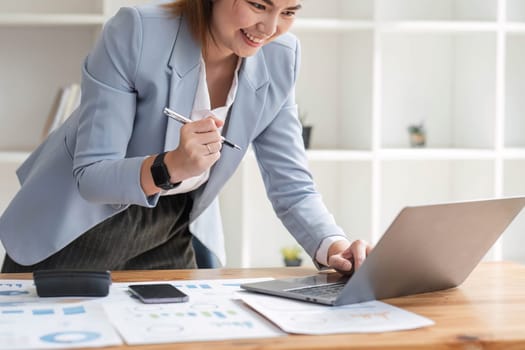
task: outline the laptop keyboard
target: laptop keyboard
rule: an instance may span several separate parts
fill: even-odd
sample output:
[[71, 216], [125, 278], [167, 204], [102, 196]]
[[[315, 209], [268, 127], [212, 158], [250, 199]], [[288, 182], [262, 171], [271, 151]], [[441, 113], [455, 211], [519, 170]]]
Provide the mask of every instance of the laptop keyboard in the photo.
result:
[[311, 297], [334, 298], [338, 296], [344, 287], [346, 283], [336, 283], [334, 284], [327, 284], [323, 285], [315, 286], [302, 287], [293, 289], [288, 289], [287, 291]]

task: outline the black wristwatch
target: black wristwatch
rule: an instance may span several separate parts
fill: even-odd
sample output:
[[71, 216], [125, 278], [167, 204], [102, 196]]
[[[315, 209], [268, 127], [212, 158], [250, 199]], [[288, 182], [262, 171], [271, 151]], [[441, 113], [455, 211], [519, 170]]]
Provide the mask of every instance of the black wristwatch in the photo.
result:
[[155, 185], [160, 188], [164, 190], [169, 190], [174, 188], [178, 186], [181, 182], [175, 183], [170, 183], [170, 175], [165, 163], [164, 162], [164, 158], [167, 152], [163, 152], [155, 157], [154, 161], [150, 169]]

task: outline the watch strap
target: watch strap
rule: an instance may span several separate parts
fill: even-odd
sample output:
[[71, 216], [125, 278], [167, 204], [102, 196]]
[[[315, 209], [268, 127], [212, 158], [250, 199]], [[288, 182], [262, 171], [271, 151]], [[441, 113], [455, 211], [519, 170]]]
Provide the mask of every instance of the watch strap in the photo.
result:
[[172, 183], [170, 180], [170, 175], [167, 167], [164, 161], [165, 156], [167, 152], [164, 152], [159, 154], [155, 157], [154, 161], [151, 167], [151, 172], [155, 185], [160, 188], [164, 190], [169, 190], [174, 188], [178, 186], [182, 182]]

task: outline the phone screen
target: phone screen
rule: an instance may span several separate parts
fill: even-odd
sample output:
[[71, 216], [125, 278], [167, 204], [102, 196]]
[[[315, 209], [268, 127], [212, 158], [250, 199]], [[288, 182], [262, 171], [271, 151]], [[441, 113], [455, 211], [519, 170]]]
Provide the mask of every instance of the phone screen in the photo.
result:
[[160, 284], [151, 284], [129, 285], [130, 292], [138, 298], [144, 303], [176, 303], [185, 302], [189, 300], [189, 296], [184, 293], [172, 285], [165, 283]]

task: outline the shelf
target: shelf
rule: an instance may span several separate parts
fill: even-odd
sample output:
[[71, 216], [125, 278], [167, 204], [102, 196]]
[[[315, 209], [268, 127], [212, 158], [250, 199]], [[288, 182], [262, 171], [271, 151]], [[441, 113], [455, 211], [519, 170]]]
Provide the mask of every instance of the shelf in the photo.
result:
[[306, 114], [306, 121], [313, 125], [311, 143], [313, 149], [345, 149], [368, 150], [372, 148], [371, 131], [373, 71], [374, 55], [374, 35], [372, 31], [349, 31], [330, 35], [325, 33], [309, 32], [300, 33], [302, 50], [301, 71], [298, 80], [296, 92], [296, 99], [302, 114]]
[[308, 161], [322, 162], [325, 161], [329, 162], [338, 161], [364, 161], [372, 159], [372, 153], [369, 151], [363, 151], [341, 150], [307, 150]]
[[34, 149], [42, 140], [42, 132], [52, 110], [52, 106], [61, 88], [74, 82], [80, 81], [82, 63], [93, 45], [95, 27], [71, 27], [49, 26], [29, 28], [23, 25], [15, 27], [0, 27], [0, 75], [0, 92], [0, 116], [2, 124], [0, 131], [0, 150], [25, 150]]
[[[410, 160], [419, 161], [452, 160], [495, 160], [499, 158], [506, 159], [525, 159], [525, 149], [505, 149], [500, 155], [497, 151], [488, 149], [465, 149], [443, 148], [392, 148], [388, 149], [382, 149], [375, 152], [370, 151], [348, 150], [335, 150], [329, 149], [325, 150], [315, 149], [310, 149], [306, 152], [309, 161], [318, 163], [365, 161], [371, 161], [375, 159], [386, 161], [401, 161]], [[255, 153], [250, 150], [247, 154], [250, 158], [255, 159]]]
[[496, 33], [387, 33], [381, 39], [382, 54], [380, 72], [382, 76], [381, 97], [381, 147], [386, 148], [403, 148], [409, 146], [409, 136], [407, 130], [409, 125], [423, 122], [427, 136], [427, 146], [431, 148], [460, 148], [489, 149], [493, 147], [496, 104]]
[[316, 32], [339, 32], [359, 30], [372, 30], [374, 27], [374, 22], [366, 20], [353, 20], [331, 19], [300, 18], [298, 18], [292, 27], [292, 31], [303, 32], [315, 31]]
[[[373, 21], [361, 20], [321, 19], [305, 19], [299, 18], [293, 26], [292, 31], [299, 32], [339, 32], [365, 30], [374, 30], [376, 27], [378, 31], [385, 33], [394, 32], [418, 32], [422, 33], [427, 32], [459, 33], [478, 32], [497, 32], [499, 28], [498, 24], [494, 22], [454, 21], [389, 21], [374, 23]], [[525, 24], [521, 23], [510, 23], [505, 25], [505, 29], [510, 32], [525, 32]]]
[[436, 21], [391, 21], [389, 22], [383, 22], [378, 24], [378, 30], [382, 32], [439, 32], [450, 33], [473, 32], [496, 32], [499, 26], [495, 23], [480, 22]]
[[494, 197], [495, 193], [494, 182], [494, 162], [490, 160], [466, 160], [462, 159], [450, 160], [437, 160], [408, 160], [392, 162], [386, 162], [382, 164], [380, 189], [381, 219], [379, 230], [382, 233], [397, 214], [404, 206], [450, 202]]
[[0, 26], [100, 26], [104, 23], [105, 19], [103, 15], [89, 14], [29, 14], [17, 13], [15, 14], [0, 14]]
[[0, 151], [0, 163], [22, 163], [29, 156], [30, 152], [20, 151]]
[[[328, 162], [351, 161], [368, 161], [372, 160], [372, 153], [369, 151], [345, 150], [330, 150], [308, 149], [306, 152], [309, 161], [320, 162]], [[247, 156], [251, 159], [255, 159], [255, 152], [251, 149], [247, 152]]]
[[379, 151], [378, 158], [382, 160], [426, 160], [430, 161], [437, 160], [493, 160], [497, 158], [497, 153], [492, 150], [455, 149], [437, 149], [426, 148], [422, 149], [383, 149]]
[[[385, 22], [378, 21], [377, 24], [372, 21], [366, 20], [354, 20], [332, 19], [298, 18], [291, 31], [306, 32], [312, 31], [319, 32], [340, 32], [362, 30], [374, 30], [376, 27], [378, 31], [386, 33], [391, 32], [443, 32], [447, 33], [476, 32], [497, 32], [498, 28], [498, 24], [494, 22], [472, 21], [383, 21]], [[514, 31], [518, 32], [525, 31], [525, 24], [519, 23], [506, 24], [505, 28], [510, 31]]]
[[512, 23], [507, 23], [505, 26], [506, 31], [510, 33], [523, 34], [525, 34], [525, 23], [511, 22]]
[[80, 14], [101, 14], [103, 10], [103, 3], [105, 0], [42, 0], [18, 0], [14, 1], [0, 1], [0, 13], [5, 14], [14, 15], [22, 13], [41, 14], [65, 14], [69, 13]]
[[[415, 161], [456, 160], [496, 160], [500, 158], [510, 160], [525, 160], [525, 149], [505, 149], [500, 153], [494, 150], [484, 149], [475, 149], [431, 148], [392, 148], [390, 149], [382, 149], [375, 152], [369, 151], [347, 150], [328, 150], [310, 149], [306, 151], [307, 157], [309, 161], [319, 163], [325, 162], [329, 163], [334, 162], [350, 162], [371, 161], [375, 158], [384, 161], [402, 161], [411, 160]], [[251, 150], [246, 153], [250, 159], [255, 159], [255, 153]], [[0, 159], [2, 159], [2, 153], [0, 153]]]
[[508, 148], [503, 151], [503, 158], [507, 160], [525, 160], [525, 149], [523, 148], [517, 148], [511, 149], [513, 148]]
[[380, 20], [445, 20], [468, 21], [495, 21], [497, 17], [498, 4], [498, 0], [396, 0], [374, 0], [376, 18]]

